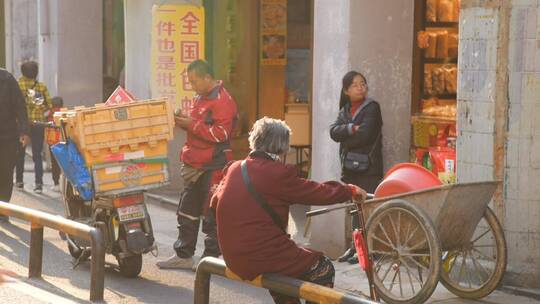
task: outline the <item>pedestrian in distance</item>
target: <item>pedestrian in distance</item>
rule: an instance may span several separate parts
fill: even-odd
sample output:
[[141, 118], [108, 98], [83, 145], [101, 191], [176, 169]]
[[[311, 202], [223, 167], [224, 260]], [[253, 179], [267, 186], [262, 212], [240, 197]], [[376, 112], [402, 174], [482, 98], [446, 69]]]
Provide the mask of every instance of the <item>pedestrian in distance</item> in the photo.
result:
[[[29, 142], [28, 131], [28, 119], [26, 109], [25, 102], [15, 78], [6, 70], [0, 68], [0, 122], [0, 144], [2, 148], [0, 151], [0, 201], [9, 202], [11, 198], [13, 185], [13, 173], [17, 157], [18, 144], [25, 145]], [[0, 214], [0, 221], [8, 221], [8, 217]]]
[[[365, 76], [356, 71], [350, 71], [343, 77], [339, 103], [340, 109], [337, 119], [330, 127], [330, 135], [332, 139], [340, 144], [339, 153], [342, 167], [341, 174], [341, 180], [346, 183], [356, 185], [372, 194], [380, 182], [383, 174], [382, 155], [382, 128], [383, 122], [379, 103], [368, 97], [368, 85]], [[350, 248], [337, 260], [341, 262], [347, 261], [352, 264], [358, 263], [355, 247], [352, 243]], [[357, 229], [359, 225], [357, 216], [352, 216], [352, 228]]]
[[[51, 159], [51, 171], [54, 185], [50, 189], [55, 192], [60, 192], [59, 186], [59, 182], [61, 170], [56, 159], [52, 153], [51, 148], [53, 145], [61, 141], [61, 132], [59, 129], [51, 128], [46, 128], [45, 132], [46, 136], [46, 142], [49, 148]], [[60, 96], [56, 96], [51, 99], [51, 104], [52, 108], [49, 112], [48, 119], [49, 122], [52, 122], [54, 117], [54, 113], [59, 111], [63, 106], [63, 100]]]
[[230, 141], [237, 118], [237, 108], [235, 100], [223, 86], [223, 82], [214, 79], [211, 68], [208, 63], [202, 60], [196, 60], [188, 66], [188, 78], [192, 88], [198, 94], [194, 97], [192, 106], [186, 116], [178, 111], [175, 115], [175, 124], [187, 132], [187, 140], [181, 152], [182, 167], [181, 172], [184, 182], [184, 190], [181, 196], [177, 212], [177, 219], [179, 232], [177, 241], [173, 245], [176, 254], [156, 264], [160, 268], [192, 269], [194, 265], [194, 256], [200, 223], [202, 218], [202, 230], [205, 234], [205, 248], [202, 256], [210, 256], [217, 257], [221, 255], [217, 237], [214, 215], [208, 211], [209, 199], [222, 177], [222, 170], [227, 163], [232, 160], [232, 153]]
[[[360, 203], [366, 199], [366, 192], [359, 187], [334, 181], [319, 183], [299, 177], [296, 166], [284, 164], [285, 157], [289, 150], [290, 129], [283, 121], [265, 117], [255, 122], [249, 136], [250, 153], [245, 160], [234, 162], [227, 166], [224, 177], [211, 200], [211, 208], [215, 209], [219, 242], [227, 267], [244, 280], [252, 280], [263, 273], [277, 273], [333, 288], [335, 272], [332, 262], [320, 252], [297, 245], [286, 232], [290, 206], [295, 203], [307, 205], [326, 205], [347, 202], [353, 199]], [[270, 291], [275, 303], [300, 303], [299, 300]]]
[[[44, 127], [40, 125], [34, 124], [34, 122], [47, 122], [48, 111], [51, 109], [51, 100], [47, 88], [45, 84], [37, 80], [38, 70], [38, 63], [34, 61], [27, 61], [21, 64], [21, 70], [22, 76], [19, 80], [19, 86], [22, 93], [25, 98], [30, 129], [29, 131], [32, 151], [32, 157], [34, 164], [35, 183], [34, 192], [40, 194], [43, 190], [43, 161], [42, 156], [44, 141]], [[18, 156], [16, 166], [16, 187], [21, 190], [24, 189], [24, 182], [23, 180], [26, 145], [20, 144], [18, 152]]]

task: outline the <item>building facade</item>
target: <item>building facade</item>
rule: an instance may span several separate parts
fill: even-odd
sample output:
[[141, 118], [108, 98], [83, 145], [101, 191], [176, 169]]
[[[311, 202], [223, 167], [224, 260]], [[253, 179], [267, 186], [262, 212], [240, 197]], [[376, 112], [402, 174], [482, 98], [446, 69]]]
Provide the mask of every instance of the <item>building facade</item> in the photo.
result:
[[[462, 0], [459, 22], [459, 48], [457, 98], [457, 182], [498, 180], [502, 182], [490, 205], [504, 226], [508, 249], [508, 271], [505, 279], [508, 284], [539, 288], [540, 269], [535, 265], [539, 253], [540, 205], [537, 185], [540, 180], [538, 135], [540, 128], [537, 117], [540, 113], [540, 4], [536, 1], [486, 1]], [[315, 1], [314, 116], [312, 177], [319, 180], [334, 178], [339, 175], [339, 164], [336, 158], [337, 148], [327, 137], [327, 126], [338, 111], [334, 96], [339, 87], [338, 78], [349, 69], [365, 70], [370, 84], [371, 95], [381, 102], [385, 124], [384, 129], [385, 163], [389, 166], [408, 159], [410, 108], [406, 97], [412, 89], [407, 83], [412, 74], [410, 58], [415, 36], [412, 19], [415, 2], [411, 1], [400, 2], [401, 8], [393, 1], [351, 1], [335, 3]], [[346, 215], [337, 213], [323, 217], [314, 223], [312, 243], [329, 252], [340, 247], [341, 222]], [[336, 10], [341, 18], [336, 21]], [[327, 227], [338, 227], [331, 231]], [[402, 98], [401, 104], [396, 98]]]
[[[501, 180], [501, 185], [490, 204], [505, 228], [509, 258], [507, 282], [514, 285], [538, 287], [540, 274], [536, 262], [540, 256], [540, 186], [540, 126], [537, 118], [540, 114], [540, 2], [536, 0], [462, 0], [458, 20], [441, 22], [428, 21], [422, 29], [418, 18], [427, 18], [419, 8], [427, 6], [425, 0], [394, 1], [344, 0], [336, 1], [316, 0], [288, 2], [287, 41], [289, 48], [288, 59], [300, 58], [297, 64], [310, 67], [303, 75], [309, 85], [306, 94], [299, 94], [288, 86], [288, 65], [273, 65], [263, 60], [262, 18], [264, 1], [222, 0], [176, 0], [160, 1], [130, 0], [124, 2], [125, 54], [125, 86], [139, 98], [153, 98], [150, 88], [151, 21], [153, 5], [182, 4], [204, 6], [206, 12], [207, 58], [214, 66], [217, 78], [222, 79], [238, 101], [242, 112], [241, 130], [234, 139], [240, 158], [246, 151], [246, 134], [254, 120], [265, 115], [283, 119], [300, 117], [300, 127], [296, 133], [307, 130], [308, 142], [305, 146], [311, 147], [310, 176], [319, 181], [339, 178], [340, 170], [337, 144], [329, 139], [329, 126], [337, 115], [341, 79], [348, 70], [362, 71], [368, 79], [370, 95], [380, 103], [383, 111], [383, 151], [386, 170], [398, 163], [414, 160], [413, 146], [417, 145], [418, 135], [411, 122], [422, 106], [417, 103], [426, 87], [422, 65], [453, 64], [457, 69], [457, 93], [442, 95], [455, 99], [456, 153], [455, 167], [458, 182]], [[111, 35], [104, 33], [102, 20], [106, 1], [60, 0], [24, 1], [4, 0], [6, 66], [16, 72], [17, 61], [24, 57], [40, 58], [41, 76], [54, 94], [63, 96], [67, 105], [91, 105], [103, 99], [103, 76], [108, 73], [115, 77], [118, 71], [108, 71], [107, 53], [103, 44]], [[311, 225], [310, 244], [334, 257], [342, 252], [348, 241], [348, 219], [344, 211], [316, 217]], [[459, 31], [458, 56], [442, 62], [436, 58], [419, 59], [418, 32], [429, 28], [443, 27], [452, 34]], [[185, 139], [179, 131], [170, 147], [172, 190], [178, 192], [182, 186], [179, 174], [178, 151]], [[16, 9], [25, 2], [28, 9]]]

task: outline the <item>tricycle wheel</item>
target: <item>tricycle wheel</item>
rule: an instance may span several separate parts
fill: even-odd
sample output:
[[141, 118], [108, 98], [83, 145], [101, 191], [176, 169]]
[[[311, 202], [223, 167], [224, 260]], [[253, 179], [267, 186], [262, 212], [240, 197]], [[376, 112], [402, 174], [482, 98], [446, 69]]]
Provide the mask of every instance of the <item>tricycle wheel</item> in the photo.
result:
[[459, 250], [445, 252], [443, 256], [443, 267], [441, 273], [441, 280], [444, 286], [451, 292], [460, 297], [470, 299], [479, 299], [488, 295], [495, 290], [502, 280], [506, 268], [507, 258], [507, 249], [502, 227], [491, 209], [487, 208], [482, 219], [479, 223], [469, 243]]
[[391, 200], [378, 207], [369, 218], [366, 226], [368, 249], [372, 259], [373, 281], [379, 295], [386, 303], [423, 303], [429, 298], [437, 286], [441, 263], [440, 257], [441, 253], [440, 242], [433, 224], [430, 218], [423, 210], [404, 200]]
[[120, 272], [124, 277], [133, 278], [137, 277], [140, 273], [142, 268], [142, 254], [137, 254], [135, 255], [127, 256], [122, 258], [118, 257], [117, 256], [117, 260], [119, 264], [119, 268]]

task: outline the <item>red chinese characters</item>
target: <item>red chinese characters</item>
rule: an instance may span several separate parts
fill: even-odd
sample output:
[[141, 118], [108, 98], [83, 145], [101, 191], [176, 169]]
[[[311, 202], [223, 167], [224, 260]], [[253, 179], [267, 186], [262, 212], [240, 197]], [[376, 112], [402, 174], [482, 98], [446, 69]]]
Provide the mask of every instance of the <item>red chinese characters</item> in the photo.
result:
[[182, 21], [182, 28], [186, 31], [182, 31], [181, 34], [186, 35], [198, 35], [200, 31], [198, 31], [200, 19], [196, 17], [193, 13], [194, 12], [189, 12], [179, 20]]
[[[199, 42], [195, 40], [183, 40], [180, 44], [180, 59], [181, 63], [189, 63], [195, 60], [199, 59]], [[181, 23], [182, 35], [199, 35], [200, 19], [195, 16], [194, 12], [189, 12], [180, 19]]]

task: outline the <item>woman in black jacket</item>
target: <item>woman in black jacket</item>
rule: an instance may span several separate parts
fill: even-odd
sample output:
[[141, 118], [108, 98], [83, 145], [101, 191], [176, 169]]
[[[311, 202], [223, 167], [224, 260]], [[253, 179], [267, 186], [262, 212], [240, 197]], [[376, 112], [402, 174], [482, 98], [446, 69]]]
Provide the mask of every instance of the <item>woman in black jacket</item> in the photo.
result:
[[[379, 104], [368, 96], [368, 87], [366, 79], [360, 72], [350, 71], [343, 77], [340, 101], [340, 111], [336, 121], [330, 126], [330, 135], [332, 139], [340, 144], [339, 152], [342, 165], [341, 180], [345, 183], [357, 185], [369, 193], [373, 193], [378, 185], [383, 175], [382, 156], [382, 118]], [[353, 245], [337, 260], [342, 262], [347, 260], [351, 263], [357, 263], [354, 245]], [[353, 215], [352, 220], [353, 229], [358, 227], [358, 217]]]

